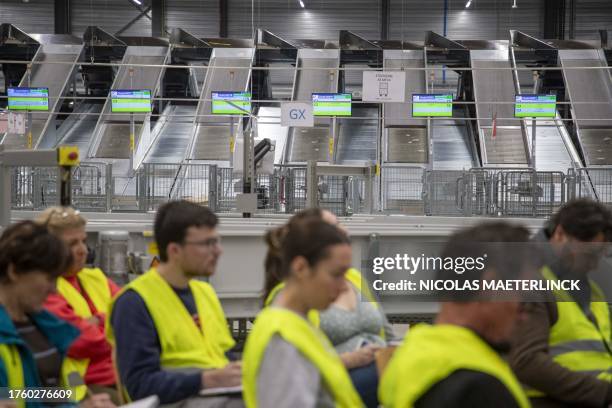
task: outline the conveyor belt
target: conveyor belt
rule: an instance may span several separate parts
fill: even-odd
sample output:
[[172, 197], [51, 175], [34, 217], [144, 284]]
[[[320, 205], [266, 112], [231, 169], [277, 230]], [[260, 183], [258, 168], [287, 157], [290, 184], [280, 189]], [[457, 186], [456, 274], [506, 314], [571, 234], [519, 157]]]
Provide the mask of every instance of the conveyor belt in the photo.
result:
[[[129, 115], [111, 114], [110, 94], [107, 99], [101, 116], [96, 126], [93, 143], [89, 150], [89, 157], [113, 159], [128, 159], [130, 155], [130, 122]], [[128, 65], [121, 65], [112, 85], [112, 89], [150, 89], [154, 96], [159, 86], [163, 71], [162, 67], [135, 66], [131, 75]], [[165, 63], [169, 55], [169, 49], [165, 47], [141, 47], [129, 46], [126, 51], [122, 64], [161, 65]], [[135, 145], [138, 146], [143, 124], [149, 115], [141, 114], [134, 114], [135, 126]]]
[[[81, 57], [83, 45], [53, 44], [42, 44], [32, 61], [46, 64], [33, 64], [31, 76], [29, 82], [26, 73], [19, 86], [40, 87], [45, 87], [49, 89], [49, 112], [32, 113], [32, 147], [37, 147], [42, 139], [48, 138], [55, 141], [55, 120], [56, 116], [54, 112], [58, 111], [63, 101], [59, 97], [66, 94], [70, 85], [70, 80], [74, 72], [76, 63]], [[27, 138], [22, 135], [9, 134], [4, 138], [3, 143], [7, 149], [22, 149], [27, 147]]]
[[154, 140], [152, 147], [146, 156], [144, 162], [151, 163], [180, 163], [185, 156], [188, 146], [192, 130], [193, 120], [196, 110], [196, 106], [176, 106], [168, 105], [158, 121], [159, 126], [155, 128], [153, 136]]
[[80, 152], [84, 152], [88, 151], [93, 135], [97, 121], [98, 116], [103, 108], [103, 104], [91, 104], [83, 103], [76, 109], [72, 113], [69, 118], [65, 120], [57, 131], [61, 138], [57, 144], [48, 147], [54, 147], [57, 145], [74, 145], [78, 147]]
[[582, 67], [606, 67], [607, 63], [602, 50], [559, 50], [559, 57], [563, 72], [566, 88], [572, 107], [572, 111], [576, 126], [579, 139], [587, 166], [598, 165], [612, 165], [612, 79], [607, 69], [575, 69]]
[[[518, 121], [498, 119], [496, 137], [492, 136], [492, 121], [494, 116], [501, 118], [514, 118], [514, 103], [516, 91], [511, 64], [506, 50], [471, 50], [470, 55], [474, 88], [474, 96], [476, 104], [480, 142], [484, 150], [483, 164], [497, 166], [524, 166], [528, 165], [526, 138]], [[505, 102], [499, 105], [495, 102]]]
[[251, 71], [254, 55], [254, 49], [248, 48], [236, 48], [234, 49], [214, 49], [211, 58], [202, 89], [197, 109], [197, 116], [193, 122], [194, 128], [191, 134], [191, 139], [186, 157], [191, 160], [222, 161], [229, 161], [230, 124], [232, 120], [236, 128], [241, 121], [240, 117], [231, 118], [227, 116], [211, 116], [211, 100], [213, 91], [226, 91], [241, 92], [248, 91]]
[[[419, 93], [426, 93], [426, 76], [424, 70], [406, 69], [406, 80], [405, 103], [384, 103], [384, 126], [386, 133], [386, 144], [387, 150], [386, 161], [390, 163], [407, 163], [424, 164], [429, 162], [429, 146], [427, 126], [427, 121], [423, 119], [416, 119], [411, 117], [412, 105], [412, 94]], [[423, 51], [415, 50], [398, 51], [394, 50], [385, 50], [383, 54], [385, 70], [397, 70], [405, 68], [425, 68], [425, 55]]]
[[[309, 103], [312, 99], [312, 93], [334, 93], [338, 91], [338, 84], [339, 50], [299, 49], [297, 58], [296, 67], [300, 68], [296, 72], [292, 100]], [[327, 118], [315, 118], [315, 127], [309, 128], [298, 128], [294, 127], [290, 129], [286, 146], [285, 163], [298, 163], [310, 160], [329, 161], [329, 140], [332, 136], [331, 120]]]

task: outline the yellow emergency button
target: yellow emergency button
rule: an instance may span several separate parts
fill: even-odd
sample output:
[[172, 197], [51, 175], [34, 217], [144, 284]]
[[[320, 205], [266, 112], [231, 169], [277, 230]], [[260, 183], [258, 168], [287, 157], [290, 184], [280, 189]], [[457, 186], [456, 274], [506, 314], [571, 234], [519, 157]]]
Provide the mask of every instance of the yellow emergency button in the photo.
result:
[[60, 146], [58, 149], [58, 164], [61, 166], [76, 166], [80, 163], [78, 147], [76, 146]]

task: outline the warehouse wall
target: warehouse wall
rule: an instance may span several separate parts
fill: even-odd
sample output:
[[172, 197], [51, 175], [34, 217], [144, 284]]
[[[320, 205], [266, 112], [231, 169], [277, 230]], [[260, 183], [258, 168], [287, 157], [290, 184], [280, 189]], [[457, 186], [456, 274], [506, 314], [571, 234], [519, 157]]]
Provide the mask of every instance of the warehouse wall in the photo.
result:
[[229, 0], [229, 37], [251, 38], [251, 25], [269, 30], [286, 39], [323, 39], [338, 40], [338, 30], [350, 30], [368, 38], [375, 39], [379, 38], [380, 17], [379, 0], [355, 0], [349, 1], [309, 0], [303, 0], [306, 5], [304, 9], [300, 7], [298, 0], [254, 0], [253, 8], [250, 0]]
[[165, 5], [165, 9], [166, 27], [170, 29], [175, 28], [181, 28], [194, 35], [202, 37], [218, 37], [219, 33], [219, 0], [166, 0]]
[[[575, 0], [576, 2], [575, 39], [589, 39], [596, 40], [600, 38], [598, 31], [600, 29], [612, 30], [612, 0]], [[567, 27], [569, 27], [569, 14], [567, 20]]]
[[[91, 25], [95, 25], [112, 34], [120, 30], [133, 19], [137, 17], [140, 13], [135, 4], [126, 0], [71, 0], [72, 12], [72, 33], [80, 37], [87, 27]], [[144, 16], [139, 19], [128, 29], [121, 34], [125, 36], [151, 36], [151, 20]]]
[[[305, 0], [306, 9], [301, 8], [296, 0], [233, 0], [229, 0], [228, 32], [231, 37], [251, 37], [252, 24], [270, 30], [287, 39], [326, 39], [337, 40], [339, 29], [348, 29], [373, 40], [380, 37], [380, 0]], [[465, 0], [448, 0], [447, 31], [450, 38], [477, 39], [507, 39], [509, 29], [516, 29], [538, 36], [542, 34], [544, 12], [542, 0], [517, 0], [518, 9], [511, 9], [512, 0], [474, 0], [470, 9], [465, 9]], [[425, 31], [432, 30], [442, 33], [444, 21], [444, 0], [390, 0], [390, 16], [389, 37], [395, 39], [422, 40]], [[128, 0], [72, 0], [72, 30], [75, 35], [80, 35], [88, 25], [94, 24], [114, 33], [138, 15], [140, 11]], [[165, 0], [165, 25], [169, 28], [180, 27], [199, 36], [217, 36], [219, 32], [219, 0]], [[0, 23], [9, 22], [31, 33], [54, 33], [53, 0], [0, 0]], [[612, 0], [576, 0], [575, 37], [581, 39], [597, 39], [599, 28], [612, 30]], [[149, 36], [151, 32], [151, 20], [143, 17], [122, 34]], [[569, 10], [566, 25], [569, 34]]]
[[26, 32], [35, 33], [54, 33], [54, 0], [30, 0], [29, 3], [25, 3], [21, 0], [0, 0], [0, 23], [11, 23]]
[[[447, 19], [447, 34], [450, 38], [459, 39], [508, 39], [510, 29], [515, 29], [537, 36], [541, 35], [543, 28], [543, 0], [518, 0], [516, 9], [511, 8], [512, 0], [474, 0], [470, 8], [465, 8], [466, 0], [448, 0]], [[411, 0], [391, 0], [390, 23], [390, 38], [423, 41], [425, 31], [433, 31], [443, 34], [444, 22], [444, 0], [430, 0], [426, 2]]]

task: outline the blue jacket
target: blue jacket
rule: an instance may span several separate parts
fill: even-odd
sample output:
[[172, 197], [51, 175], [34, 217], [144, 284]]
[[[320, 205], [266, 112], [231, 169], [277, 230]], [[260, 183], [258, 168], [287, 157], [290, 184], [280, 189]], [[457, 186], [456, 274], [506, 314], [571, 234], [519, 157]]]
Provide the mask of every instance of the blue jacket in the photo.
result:
[[[18, 345], [20, 351], [20, 355], [23, 367], [24, 381], [26, 387], [40, 387], [41, 385], [35, 361], [31, 352], [19, 335], [16, 328], [4, 307], [0, 304], [0, 344], [9, 344]], [[80, 335], [79, 330], [73, 326], [59, 319], [45, 310], [29, 316], [31, 320], [49, 341], [58, 351], [63, 358], [72, 342]], [[8, 379], [7, 370], [2, 360], [0, 360], [0, 387], [8, 387]], [[29, 402], [27, 407], [38, 407], [42, 405], [40, 404]]]

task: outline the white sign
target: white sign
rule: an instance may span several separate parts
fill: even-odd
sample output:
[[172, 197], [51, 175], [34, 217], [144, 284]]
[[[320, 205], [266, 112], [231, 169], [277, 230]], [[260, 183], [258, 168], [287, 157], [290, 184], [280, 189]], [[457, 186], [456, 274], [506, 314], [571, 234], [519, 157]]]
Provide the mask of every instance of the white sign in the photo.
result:
[[21, 134], [21, 135], [25, 134], [25, 115], [21, 113], [9, 112], [8, 121], [8, 133], [15, 134]]
[[406, 76], [404, 71], [364, 71], [363, 76], [363, 90], [362, 101], [367, 102], [405, 102], [405, 84]]
[[313, 109], [311, 103], [306, 103], [293, 102], [289, 103], [281, 103], [281, 126], [290, 127], [313, 127], [314, 125]]

